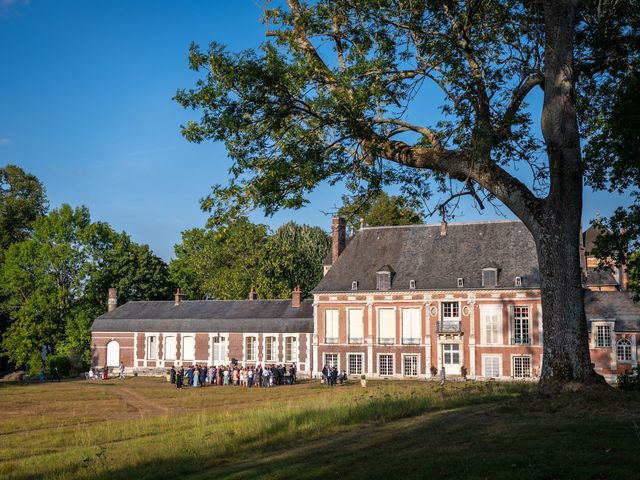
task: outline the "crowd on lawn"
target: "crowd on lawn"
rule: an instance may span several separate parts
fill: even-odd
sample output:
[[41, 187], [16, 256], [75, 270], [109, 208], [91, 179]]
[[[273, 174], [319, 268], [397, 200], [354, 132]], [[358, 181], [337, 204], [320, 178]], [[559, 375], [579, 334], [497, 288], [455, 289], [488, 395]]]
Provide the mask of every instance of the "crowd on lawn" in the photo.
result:
[[339, 380], [341, 386], [347, 379], [347, 374], [345, 370], [342, 370], [339, 374], [337, 367], [330, 367], [325, 364], [322, 370], [322, 383], [326, 382], [328, 386], [332, 387], [336, 385]]
[[276, 385], [293, 385], [296, 380], [296, 366], [293, 362], [288, 368], [284, 365], [265, 365], [264, 369], [261, 365], [245, 367], [234, 365], [219, 366], [191, 365], [185, 370], [184, 366], [178, 368], [172, 367], [170, 371], [170, 382], [180, 389], [184, 386], [193, 387], [203, 387], [209, 385], [229, 385], [250, 388], [267, 388]]

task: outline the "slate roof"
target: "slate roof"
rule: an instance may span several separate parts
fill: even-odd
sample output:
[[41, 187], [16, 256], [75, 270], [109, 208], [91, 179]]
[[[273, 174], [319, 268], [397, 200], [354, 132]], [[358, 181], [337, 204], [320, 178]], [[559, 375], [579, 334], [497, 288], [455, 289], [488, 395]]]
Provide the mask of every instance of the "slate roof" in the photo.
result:
[[263, 333], [313, 333], [313, 309], [311, 300], [303, 300], [299, 308], [292, 308], [290, 299], [280, 300], [182, 301], [179, 306], [175, 306], [174, 301], [141, 301], [129, 302], [95, 319], [90, 331], [111, 332], [147, 331], [162, 332], [240, 332]]
[[591, 226], [583, 233], [583, 243], [586, 254], [589, 255], [591, 251], [595, 246], [595, 242], [597, 237], [604, 231]]
[[640, 331], [640, 304], [633, 301], [629, 292], [619, 291], [586, 291], [584, 299], [585, 310], [588, 320], [589, 331], [591, 328], [591, 322], [599, 320], [615, 320], [614, 330], [617, 332], [627, 332]]
[[618, 284], [614, 277], [612, 272], [608, 269], [597, 270], [592, 267], [588, 267], [587, 269], [586, 286], [602, 286], [607, 285], [617, 286]]
[[358, 231], [335, 263], [316, 287], [312, 293], [351, 291], [352, 281], [358, 281], [358, 290], [376, 291], [376, 273], [381, 265], [389, 265], [395, 273], [390, 291], [409, 290], [409, 280], [416, 280], [416, 290], [457, 289], [457, 278], [464, 278], [464, 289], [482, 289], [482, 268], [498, 267], [498, 288], [514, 288], [516, 275], [522, 277], [522, 288], [540, 288], [540, 278], [534, 240], [522, 222], [509, 220], [471, 223], [449, 223], [446, 236], [440, 236], [440, 224], [385, 227], [366, 227]]

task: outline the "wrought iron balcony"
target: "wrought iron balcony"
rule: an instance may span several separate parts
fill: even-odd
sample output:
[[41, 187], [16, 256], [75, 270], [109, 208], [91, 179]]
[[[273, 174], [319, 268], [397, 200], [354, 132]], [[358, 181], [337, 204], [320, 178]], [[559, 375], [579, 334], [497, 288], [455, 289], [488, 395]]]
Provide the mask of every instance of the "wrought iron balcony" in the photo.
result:
[[338, 344], [339, 342], [339, 338], [337, 337], [325, 337], [325, 343], [328, 344]]
[[402, 344], [405, 345], [419, 345], [420, 343], [420, 338], [402, 338]]
[[461, 333], [461, 321], [441, 321], [436, 323], [436, 327], [437, 333]]
[[531, 338], [527, 336], [522, 336], [524, 337], [512, 337], [510, 340], [511, 345], [530, 345], [531, 343]]
[[378, 344], [383, 345], [393, 345], [395, 342], [395, 338], [378, 338]]

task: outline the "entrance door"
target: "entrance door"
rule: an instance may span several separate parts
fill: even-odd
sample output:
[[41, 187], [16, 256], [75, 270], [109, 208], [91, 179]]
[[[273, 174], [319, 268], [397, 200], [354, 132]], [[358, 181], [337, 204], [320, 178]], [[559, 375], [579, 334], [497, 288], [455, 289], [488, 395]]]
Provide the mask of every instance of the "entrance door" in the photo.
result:
[[460, 344], [442, 344], [443, 365], [447, 375], [460, 375], [460, 370], [461, 366], [460, 361]]

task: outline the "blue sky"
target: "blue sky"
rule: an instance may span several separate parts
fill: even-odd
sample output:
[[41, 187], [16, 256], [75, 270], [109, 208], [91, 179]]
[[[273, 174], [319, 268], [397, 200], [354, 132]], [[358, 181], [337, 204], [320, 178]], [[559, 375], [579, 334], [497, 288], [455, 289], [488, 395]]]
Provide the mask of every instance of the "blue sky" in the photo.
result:
[[[0, 165], [14, 163], [37, 176], [44, 183], [52, 208], [64, 203], [89, 206], [93, 219], [108, 222], [116, 229], [128, 232], [136, 242], [148, 243], [157, 254], [168, 260], [183, 230], [203, 225], [208, 215], [199, 210], [199, 201], [215, 183], [224, 183], [230, 163], [221, 144], [189, 144], [180, 135], [179, 126], [194, 115], [181, 109], [172, 99], [177, 89], [191, 87], [197, 76], [187, 68], [188, 47], [192, 41], [202, 44], [214, 40], [227, 44], [232, 51], [255, 47], [264, 40], [264, 27], [260, 22], [259, 0], [204, 1], [186, 0], [92, 1], [0, 0]], [[310, 197], [311, 205], [300, 211], [284, 211], [267, 220], [258, 212], [252, 218], [275, 227], [291, 219], [329, 229], [330, 219], [326, 214], [340, 203], [341, 189], [322, 186]], [[602, 193], [585, 195], [584, 220], [610, 213], [616, 206], [629, 200]], [[467, 205], [458, 217], [459, 221], [498, 218], [492, 210], [481, 216]]]

